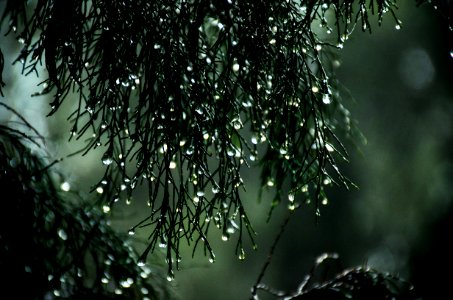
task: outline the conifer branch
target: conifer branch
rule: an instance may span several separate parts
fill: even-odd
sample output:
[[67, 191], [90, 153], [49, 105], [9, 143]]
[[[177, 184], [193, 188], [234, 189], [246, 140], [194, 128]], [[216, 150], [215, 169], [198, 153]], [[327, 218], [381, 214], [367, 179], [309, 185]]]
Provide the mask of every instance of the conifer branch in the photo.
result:
[[[50, 115], [55, 114], [66, 100], [77, 105], [68, 118], [72, 125], [70, 140], [89, 136], [84, 153], [97, 149], [103, 152], [104, 175], [92, 189], [102, 192], [103, 204], [112, 206], [120, 197], [129, 201], [137, 185], [146, 185], [148, 189], [149, 215], [142, 224], [151, 226], [148, 251], [153, 251], [158, 246], [165, 247], [171, 275], [173, 262], [178, 261], [180, 239], [203, 247], [205, 253], [213, 254], [206, 237], [211, 222], [221, 231], [226, 240], [236, 229], [232, 224], [238, 220], [253, 240], [253, 230], [239, 194], [244, 185], [241, 175], [241, 168], [257, 161], [262, 169], [262, 186], [276, 190], [272, 208], [288, 196], [290, 210], [299, 205], [294, 199], [313, 204], [316, 213], [325, 196], [325, 186], [335, 182], [349, 187], [350, 183], [341, 173], [335, 161], [346, 159], [347, 155], [337, 135], [340, 131], [353, 132], [342, 97], [338, 92], [330, 57], [341, 47], [358, 23], [362, 30], [371, 30], [370, 15], [376, 14], [380, 25], [386, 12], [394, 16], [396, 1], [381, 0], [333, 1], [185, 1], [161, 1], [129, 0], [125, 1], [85, 0], [53, 1], [39, 0], [32, 6], [25, 0], [7, 1], [1, 23], [23, 46], [16, 62], [21, 63], [23, 74], [39, 73], [43, 61], [49, 76], [42, 83], [43, 89], [34, 95], [51, 94]], [[237, 251], [241, 251], [243, 234], [239, 234]]]

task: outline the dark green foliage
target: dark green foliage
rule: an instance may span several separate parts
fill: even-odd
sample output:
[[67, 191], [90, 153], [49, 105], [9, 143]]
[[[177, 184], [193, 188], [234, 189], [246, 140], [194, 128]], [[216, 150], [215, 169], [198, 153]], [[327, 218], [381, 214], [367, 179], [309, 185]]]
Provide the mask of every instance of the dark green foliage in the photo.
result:
[[362, 268], [361, 267], [345, 271], [332, 280], [324, 283], [318, 284], [296, 296], [287, 299], [309, 300], [322, 299], [328, 300], [353, 299], [367, 299], [371, 300], [376, 299], [391, 299], [400, 300], [419, 299], [412, 286], [399, 278], [389, 274], [384, 274], [372, 269]]
[[[150, 226], [148, 246], [140, 256], [141, 262], [158, 247], [165, 248], [169, 280], [181, 259], [180, 242], [186, 242], [196, 250], [198, 245], [214, 260], [214, 253], [208, 239], [209, 229], [216, 226], [226, 240], [237, 231], [237, 254], [243, 255], [243, 239], [247, 234], [253, 242], [254, 232], [240, 196], [245, 185], [241, 177], [241, 169], [257, 162], [261, 167], [262, 186], [275, 192], [272, 209], [284, 200], [290, 211], [309, 203], [318, 216], [320, 203], [327, 203], [325, 187], [332, 184], [352, 185], [339, 169], [338, 162], [347, 162], [347, 151], [341, 140], [353, 136], [356, 132], [334, 72], [336, 54], [356, 26], [371, 32], [372, 14], [380, 25], [385, 13], [391, 14], [398, 27], [401, 22], [395, 17], [396, 1], [381, 0], [317, 1], [235, 1], [60, 0], [14, 1], [5, 1], [1, 29], [15, 35], [22, 48], [16, 62], [22, 64], [22, 73], [43, 75], [43, 64], [49, 75], [42, 80], [42, 90], [34, 95], [51, 95], [49, 116], [61, 111], [64, 103], [71, 107], [68, 119], [71, 124], [70, 138], [87, 140], [82, 155], [96, 149], [104, 154], [99, 164], [106, 172], [92, 188], [98, 191], [101, 205], [112, 206], [121, 198], [130, 201], [137, 186], [144, 185], [148, 191], [149, 216], [130, 230]], [[134, 263], [140, 258], [108, 227], [104, 216], [94, 208], [80, 207], [71, 204], [55, 190], [50, 169], [22, 143], [34, 141], [15, 129], [1, 125], [1, 187], [13, 191], [18, 200], [5, 203], [1, 228], [2, 256], [5, 269], [17, 278], [34, 282], [30, 295], [43, 295], [50, 290], [65, 290], [64, 296], [76, 298], [85, 293], [86, 283], [77, 273], [94, 275], [89, 287], [94, 293], [108, 297], [116, 291], [101, 281], [106, 270], [116, 286], [130, 277], [136, 286], [142, 285], [159, 294], [158, 288], [140, 279], [141, 268]], [[363, 297], [355, 286], [387, 296], [406, 293], [406, 286], [400, 288], [398, 280], [371, 270], [358, 268], [347, 272], [329, 282], [301, 291], [292, 297], [312, 299], [327, 297]], [[57, 258], [55, 265], [46, 265], [40, 254]], [[9, 229], [20, 219], [25, 220], [17, 227], [18, 233]], [[5, 63], [0, 51], [0, 71]], [[4, 85], [0, 72], [0, 95]]]
[[[58, 176], [40, 156], [43, 156], [38, 137], [33, 138], [25, 133], [38, 134], [25, 122], [22, 131], [6, 125], [0, 125], [0, 189], [2, 193], [2, 208], [0, 212], [0, 274], [3, 295], [12, 294], [22, 299], [103, 299], [143, 299], [147, 297], [162, 299], [171, 298], [166, 288], [165, 277], [159, 269], [152, 270], [147, 266], [136, 265], [137, 256], [127, 238], [116, 233], [110, 228], [104, 214], [91, 205], [80, 205], [81, 201], [75, 193], [62, 192], [54, 187]], [[2, 103], [0, 109], [10, 109]]]
[[[358, 299], [378, 300], [385, 299], [406, 300], [415, 299], [419, 299], [412, 285], [399, 278], [387, 273], [382, 273], [366, 267], [358, 267], [345, 270], [338, 274], [331, 275], [333, 269], [339, 268], [328, 264], [329, 261], [338, 262], [338, 254], [322, 254], [316, 261], [310, 274], [306, 276], [304, 280], [294, 292], [288, 292], [276, 291], [262, 284], [258, 285], [257, 288], [273, 295], [280, 299], [319, 300], [335, 300]], [[253, 299], [257, 299], [255, 290]]]
[[254, 233], [240, 197], [240, 191], [244, 185], [240, 172], [242, 166], [258, 161], [262, 167], [262, 184], [276, 190], [273, 207], [287, 197], [290, 210], [297, 208], [301, 202], [313, 203], [318, 215], [318, 204], [325, 199], [324, 185], [332, 183], [350, 185], [337, 166], [336, 160], [347, 160], [346, 151], [337, 134], [353, 134], [349, 112], [343, 105], [337, 82], [333, 76], [332, 50], [340, 48], [358, 22], [364, 30], [371, 30], [369, 14], [377, 14], [380, 23], [385, 12], [394, 13], [395, 1], [199, 1], [50, 1], [38, 0], [35, 7], [27, 7], [28, 1], [6, 1], [4, 19], [23, 47], [17, 61], [23, 64], [23, 73], [38, 73], [43, 58], [49, 77], [42, 82], [43, 90], [36, 95], [52, 93], [50, 116], [58, 111], [64, 101], [72, 101], [75, 109], [68, 118], [72, 124], [71, 138], [87, 138], [84, 153], [100, 147], [104, 153], [105, 175], [98, 181], [103, 189], [103, 201], [111, 206], [119, 198], [130, 198], [136, 186], [144, 184], [148, 187], [149, 216], [136, 227], [150, 226], [149, 246], [143, 254], [143, 258], [158, 245], [167, 248], [167, 261], [170, 267], [180, 259], [179, 244], [184, 239], [195, 248], [199, 243], [213, 259], [214, 254], [207, 238], [210, 227], [217, 226], [226, 240], [232, 231], [239, 230], [236, 252], [243, 252], [243, 230], [253, 239]]

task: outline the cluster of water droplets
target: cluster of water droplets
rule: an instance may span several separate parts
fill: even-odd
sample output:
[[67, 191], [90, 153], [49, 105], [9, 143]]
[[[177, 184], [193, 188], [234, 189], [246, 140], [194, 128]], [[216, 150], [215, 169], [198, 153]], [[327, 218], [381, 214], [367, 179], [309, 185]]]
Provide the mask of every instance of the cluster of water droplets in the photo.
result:
[[[285, 32], [306, 16], [308, 8], [296, 1], [297, 13], [282, 21], [272, 16], [268, 18], [264, 46], [278, 54], [286, 55], [292, 51], [298, 56], [300, 61], [317, 67], [307, 67], [308, 76], [298, 84], [305, 89], [286, 102], [298, 119], [300, 130], [296, 135], [286, 134], [283, 142], [271, 134], [273, 128], [280, 124], [275, 119], [279, 114], [281, 103], [277, 103], [278, 108], [268, 105], [282, 88], [273, 67], [258, 72], [257, 81], [252, 81], [258, 95], [253, 96], [242, 89], [229, 90], [230, 82], [223, 82], [216, 77], [224, 72], [234, 81], [251, 75], [253, 59], [234, 54], [243, 51], [244, 43], [237, 39], [237, 28], [221, 21], [234, 13], [233, 9], [226, 10], [225, 16], [210, 15], [197, 30], [199, 35], [197, 55], [194, 60], [187, 60], [175, 67], [182, 79], [179, 85], [178, 96], [166, 93], [157, 86], [165, 81], [146, 82], [139, 72], [127, 72], [111, 79], [115, 86], [109, 96], [116, 91], [124, 94], [137, 88], [152, 86], [152, 90], [163, 97], [152, 101], [166, 103], [165, 108], [146, 114], [147, 120], [137, 124], [134, 129], [122, 128], [117, 137], [119, 146], [125, 140], [144, 144], [154, 142], [145, 139], [140, 127], [146, 124], [156, 130], [155, 146], [145, 149], [151, 152], [148, 169], [141, 174], [135, 174], [130, 180], [126, 171], [127, 147], [121, 154], [108, 149], [100, 160], [110, 176], [117, 167], [122, 178], [116, 181], [111, 180], [113, 176], [104, 178], [93, 190], [101, 196], [111, 197], [111, 188], [118, 190], [113, 199], [108, 199], [102, 207], [104, 213], [110, 213], [112, 204], [124, 198], [127, 205], [131, 203], [131, 192], [140, 177], [153, 186], [175, 185], [175, 177], [187, 184], [188, 190], [174, 190], [180, 197], [187, 198], [187, 204], [172, 212], [184, 215], [186, 207], [196, 207], [201, 210], [215, 204], [218, 210], [202, 216], [208, 224], [212, 219], [222, 233], [222, 240], [228, 240], [232, 234], [240, 229], [230, 214], [229, 208], [231, 199], [210, 203], [217, 196], [229, 193], [229, 197], [244, 184], [239, 174], [229, 181], [233, 189], [228, 190], [218, 182], [218, 178], [211, 178], [207, 175], [216, 170], [211, 161], [202, 168], [196, 168], [197, 162], [202, 156], [219, 159], [224, 153], [229, 173], [239, 173], [239, 166], [262, 159], [265, 147], [269, 145], [286, 164], [293, 167], [299, 153], [293, 149], [301, 148], [294, 145], [295, 137], [306, 131], [305, 143], [309, 144], [308, 149], [318, 153], [332, 153], [336, 150], [325, 134], [327, 124], [318, 123], [318, 116], [304, 116], [307, 101], [316, 101], [326, 110], [333, 110], [338, 96], [330, 90], [327, 74], [322, 74], [322, 54], [329, 46], [321, 40], [308, 38], [300, 31], [290, 34], [299, 34], [301, 43], [288, 50], [285, 45], [291, 38]], [[182, 35], [171, 39], [168, 45], [166, 40], [155, 40], [150, 50], [159, 57], [167, 53], [169, 44], [182, 49], [171, 50], [179, 54], [184, 53], [190, 42]], [[107, 107], [112, 120], [118, 121], [120, 115], [140, 116], [141, 107], [128, 107], [121, 101], [113, 101]], [[214, 125], [217, 107], [223, 107], [225, 102], [233, 107], [227, 114], [227, 135], [221, 135]], [[164, 8], [169, 13], [158, 17], [159, 24], [164, 27], [173, 22], [172, 16], [186, 13], [183, 1], [175, 6]], [[195, 92], [199, 86], [204, 84], [203, 77], [218, 79], [207, 87], [214, 92], [206, 101], [198, 99]], [[293, 211], [300, 204], [296, 199], [305, 199], [309, 195], [306, 181], [297, 195], [291, 193], [288, 197], [288, 208]], [[98, 139], [97, 146], [102, 146], [100, 135], [116, 134], [115, 128], [103, 120], [98, 131], [93, 133], [93, 139]], [[200, 131], [197, 138], [186, 134], [172, 135], [168, 130], [169, 124]], [[326, 14], [331, 7], [325, 3], [320, 6], [321, 15], [320, 26], [330, 34], [335, 30], [328, 25]], [[280, 188], [282, 179], [271, 175], [264, 184], [270, 188]], [[350, 32], [343, 30], [336, 47], [341, 49]], [[89, 114], [94, 116], [101, 109], [96, 104], [85, 107]], [[255, 106], [267, 105], [260, 113], [259, 118], [251, 118]], [[231, 38], [221, 47], [215, 48], [216, 43], [227, 33]], [[177, 103], [191, 99], [181, 112], [177, 110]], [[64, 191], [70, 191], [69, 181], [59, 187]], [[170, 241], [160, 240], [159, 247], [171, 245]], [[246, 258], [242, 248], [237, 256], [241, 259]], [[149, 198], [148, 205], [154, 207], [155, 199]], [[246, 139], [236, 138], [248, 136], [249, 124], [251, 129], [251, 136]], [[171, 181], [158, 174], [170, 174]], [[157, 219], [165, 217], [152, 210]], [[134, 226], [128, 233], [133, 236], [136, 230]], [[255, 34], [251, 37], [257, 41], [261, 38]], [[306, 130], [315, 121], [314, 129]], [[289, 177], [293, 176], [293, 170], [288, 170]], [[233, 206], [241, 206], [237, 199]], [[86, 68], [91, 68], [92, 64], [87, 62]], [[168, 62], [168, 69], [175, 66]], [[236, 95], [229, 98], [228, 93]], [[321, 204], [328, 204], [323, 199]]]

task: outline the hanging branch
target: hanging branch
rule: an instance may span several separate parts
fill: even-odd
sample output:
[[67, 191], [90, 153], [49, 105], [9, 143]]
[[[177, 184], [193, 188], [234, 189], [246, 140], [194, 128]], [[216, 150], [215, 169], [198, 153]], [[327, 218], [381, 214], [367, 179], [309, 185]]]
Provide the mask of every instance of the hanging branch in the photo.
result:
[[[222, 233], [222, 239], [228, 240], [231, 234], [245, 225], [252, 242], [254, 233], [239, 193], [244, 185], [240, 172], [241, 168], [257, 161], [262, 169], [262, 186], [276, 190], [272, 208], [281, 202], [289, 187], [289, 209], [295, 209], [295, 198], [312, 204], [319, 215], [319, 205], [326, 202], [325, 186], [334, 183], [350, 186], [350, 182], [343, 176], [337, 166], [337, 160], [347, 160], [347, 154], [336, 133], [353, 133], [348, 111], [342, 104], [330, 58], [334, 50], [341, 47], [358, 22], [363, 30], [370, 30], [369, 14], [377, 14], [379, 24], [385, 12], [394, 13], [395, 1], [382, 0], [334, 1], [172, 1], [38, 0], [33, 8], [28, 6], [29, 1], [7, 1], [1, 25], [7, 20], [8, 32], [14, 33], [23, 47], [16, 61], [22, 64], [24, 74], [38, 73], [43, 60], [49, 76], [42, 83], [43, 89], [34, 95], [52, 94], [49, 116], [55, 114], [66, 100], [77, 106], [68, 118], [72, 125], [70, 140], [88, 137], [84, 154], [98, 148], [104, 153], [102, 161], [106, 172], [92, 190], [99, 192], [108, 213], [118, 198], [130, 202], [135, 188], [140, 185], [148, 186], [149, 216], [136, 227], [150, 226], [149, 245], [142, 258], [157, 247], [166, 248], [170, 279], [174, 262], [179, 263], [179, 241], [184, 239], [193, 246], [201, 245], [212, 259], [214, 254], [207, 239], [208, 228], [212, 222]], [[243, 253], [240, 233], [236, 252]]]

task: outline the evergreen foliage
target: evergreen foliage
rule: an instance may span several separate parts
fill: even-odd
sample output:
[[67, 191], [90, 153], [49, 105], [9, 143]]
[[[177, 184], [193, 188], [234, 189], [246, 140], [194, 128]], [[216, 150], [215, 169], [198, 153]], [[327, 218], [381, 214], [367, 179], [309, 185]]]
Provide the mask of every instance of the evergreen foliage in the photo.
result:
[[339, 300], [354, 299], [417, 299], [417, 295], [411, 285], [407, 282], [399, 278], [387, 273], [381, 273], [367, 267], [358, 267], [345, 270], [337, 274], [330, 278], [329, 273], [333, 273], [329, 269], [329, 262], [338, 262], [339, 258], [337, 254], [329, 254], [325, 253], [317, 258], [310, 273], [306, 275], [304, 279], [295, 290], [290, 292], [284, 291], [277, 291], [263, 284], [256, 285], [252, 292], [256, 296], [258, 290], [260, 290], [284, 300], [295, 299], [304, 300], [327, 299]]
[[[313, 202], [318, 213], [318, 204], [325, 200], [324, 185], [332, 182], [350, 185], [337, 166], [336, 159], [348, 160], [346, 151], [337, 135], [342, 130], [350, 133], [352, 129], [348, 111], [342, 104], [332, 69], [331, 49], [340, 48], [358, 21], [364, 30], [370, 30], [369, 13], [376, 13], [380, 23], [386, 11], [393, 12], [397, 5], [392, 1], [95, 1], [40, 1], [32, 8], [27, 6], [28, 1], [7, 1], [4, 18], [9, 20], [9, 31], [14, 32], [23, 47], [17, 61], [22, 63], [24, 74], [38, 73], [38, 67], [44, 58], [49, 77], [42, 82], [43, 90], [35, 95], [52, 93], [50, 116], [58, 111], [64, 101], [76, 101], [75, 109], [68, 119], [72, 124], [72, 138], [88, 138], [84, 153], [101, 146], [104, 152], [105, 173], [97, 185], [102, 186], [104, 202], [111, 205], [121, 197], [130, 198], [136, 185], [146, 184], [149, 191], [149, 216], [136, 226], [152, 226], [148, 247], [143, 254], [143, 258], [158, 245], [167, 248], [167, 260], [170, 267], [180, 259], [179, 242], [184, 239], [195, 248], [199, 243], [214, 260], [214, 254], [207, 237], [209, 228], [215, 226], [221, 230], [225, 239], [238, 228], [237, 255], [243, 253], [243, 230], [253, 239], [254, 233], [240, 197], [243, 181], [240, 174], [241, 167], [257, 160], [262, 166], [262, 183], [276, 189], [275, 205], [285, 198], [284, 191], [289, 190], [289, 208], [294, 209], [300, 204], [296, 201]], [[317, 23], [333, 36], [326, 39], [314, 28]]]
[[[258, 162], [262, 169], [262, 186], [276, 190], [272, 208], [284, 200], [290, 211], [309, 203], [318, 216], [320, 203], [327, 203], [324, 187], [333, 184], [354, 186], [341, 172], [337, 163], [348, 159], [342, 140], [357, 134], [349, 112], [343, 104], [341, 85], [335, 80], [333, 58], [356, 26], [371, 33], [371, 15], [377, 15], [378, 25], [388, 13], [399, 27], [400, 23], [395, 14], [396, 0], [261, 1], [165, 1], [127, 0], [123, 1], [87, 0], [4, 1], [1, 29], [15, 35], [22, 48], [16, 62], [20, 63], [24, 74], [40, 74], [43, 62], [47, 73], [36, 96], [49, 94], [52, 98], [48, 115], [56, 114], [66, 101], [75, 109], [67, 116], [72, 127], [69, 139], [87, 139], [82, 155], [98, 148], [104, 153], [101, 163], [106, 171], [92, 189], [98, 192], [101, 206], [111, 207], [120, 199], [131, 201], [134, 189], [143, 184], [148, 190], [149, 216], [130, 230], [150, 226], [148, 246], [141, 256], [142, 261], [158, 247], [165, 248], [170, 280], [181, 258], [179, 247], [184, 240], [196, 250], [198, 244], [212, 260], [216, 257], [207, 237], [211, 227], [217, 227], [226, 239], [237, 230], [237, 256], [244, 257], [243, 236], [249, 236], [253, 242], [254, 232], [240, 195], [245, 186], [240, 173], [242, 167]], [[2, 177], [2, 184], [14, 186], [23, 201], [12, 205], [8, 210], [27, 213], [28, 230], [41, 221], [46, 231], [39, 233], [50, 237], [55, 245], [39, 244], [39, 237], [32, 246], [61, 251], [62, 274], [77, 283], [77, 271], [86, 268], [83, 252], [91, 256], [101, 274], [107, 266], [102, 261], [111, 254], [119, 265], [113, 276], [117, 283], [128, 278], [138, 281], [140, 269], [132, 264], [134, 255], [105, 224], [105, 219], [97, 211], [61, 204], [45, 165], [23, 145], [22, 140], [29, 139], [18, 131], [2, 125], [2, 149], [2, 173], [16, 175]], [[39, 282], [46, 282], [41, 293], [50, 285], [57, 290], [61, 283], [39, 276]], [[61, 232], [72, 232], [75, 239], [61, 243]], [[100, 293], [106, 293], [100, 280], [94, 281]], [[92, 250], [85, 241], [102, 237], [92, 242], [97, 248]], [[45, 266], [36, 265], [37, 269], [49, 274]], [[3, 69], [3, 56], [0, 52], [0, 69]], [[45, 169], [37, 178], [35, 171]], [[4, 84], [0, 76], [0, 91]], [[18, 184], [24, 178], [29, 181]]]
[[[171, 298], [165, 284], [165, 276], [161, 275], [163, 270], [153, 269], [146, 265], [137, 265], [137, 254], [133, 249], [131, 243], [111, 229], [104, 214], [91, 204], [80, 205], [81, 201], [76, 193], [63, 192], [57, 187], [59, 176], [42, 157], [40, 137], [23, 118], [22, 131], [11, 124], [0, 125], [0, 187], [4, 194], [0, 216], [0, 276], [3, 280], [2, 287], [15, 291], [20, 291], [20, 297], [26, 299], [93, 299], [145, 299], [149, 297], [160, 299]], [[1, 102], [1, 108], [15, 112]], [[26, 133], [30, 130], [38, 136], [32, 137]]]

